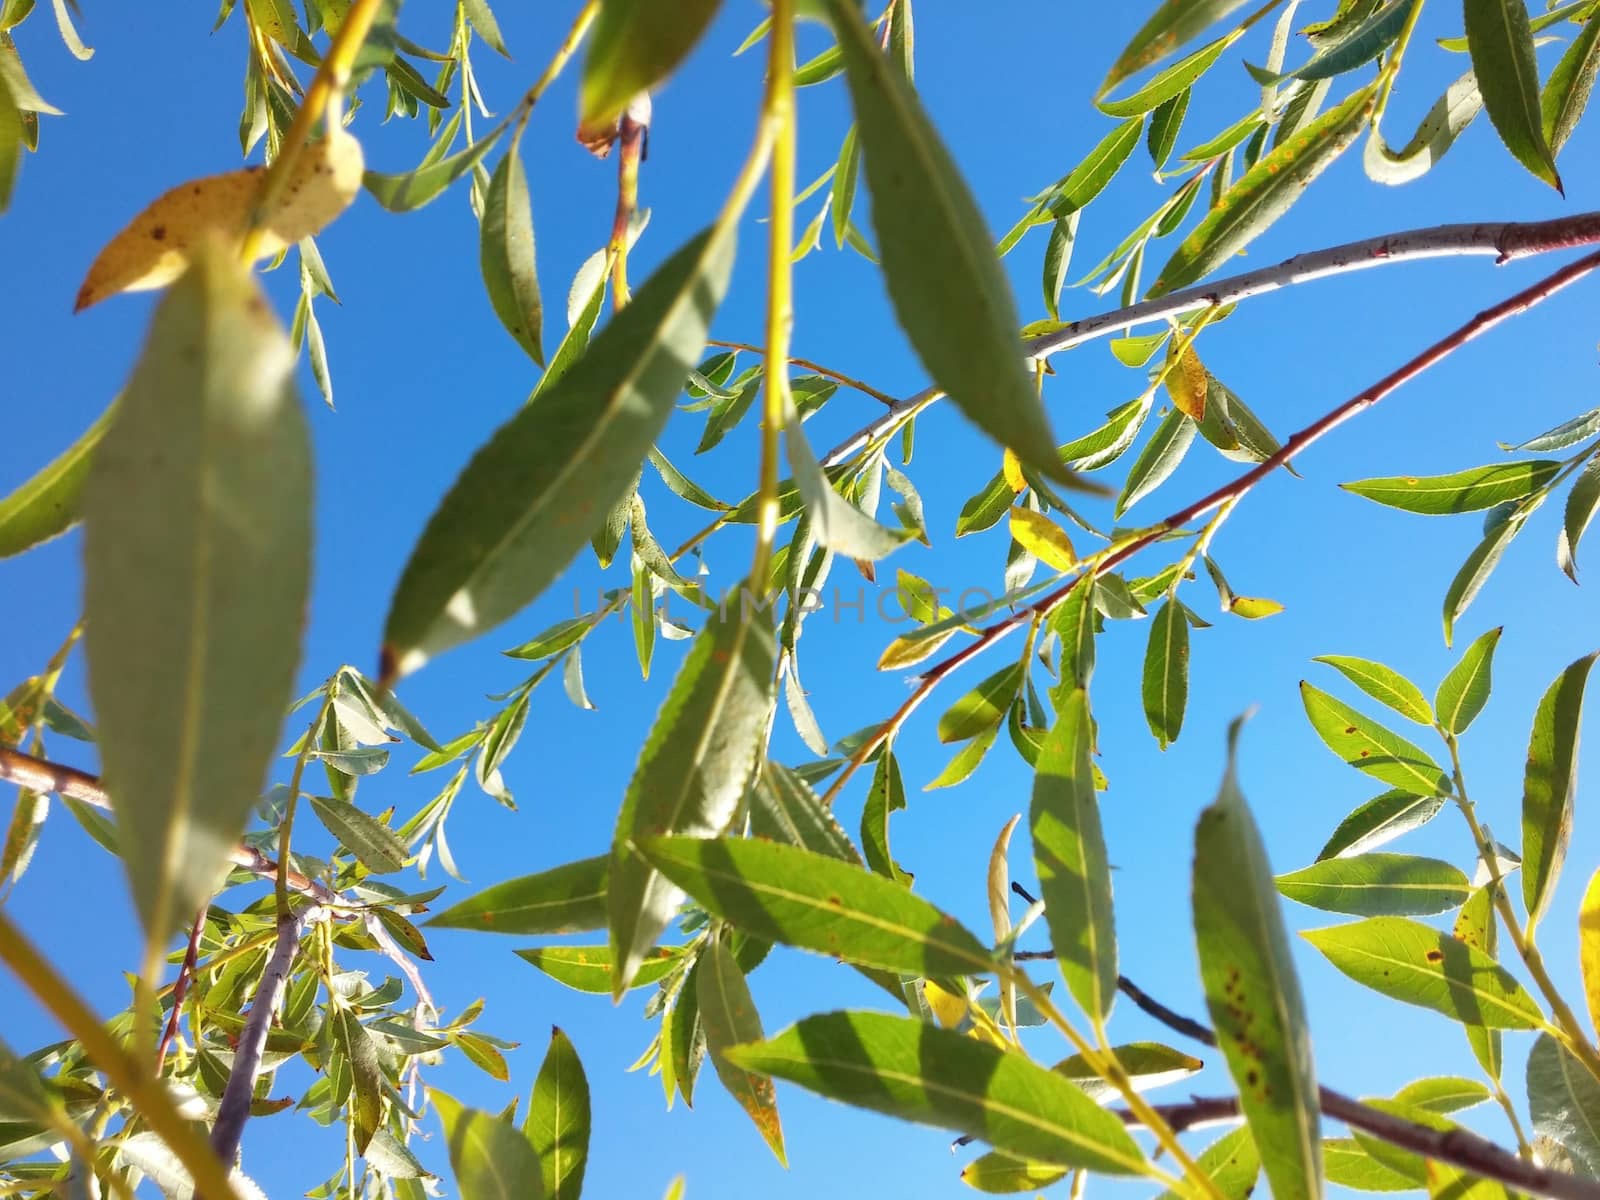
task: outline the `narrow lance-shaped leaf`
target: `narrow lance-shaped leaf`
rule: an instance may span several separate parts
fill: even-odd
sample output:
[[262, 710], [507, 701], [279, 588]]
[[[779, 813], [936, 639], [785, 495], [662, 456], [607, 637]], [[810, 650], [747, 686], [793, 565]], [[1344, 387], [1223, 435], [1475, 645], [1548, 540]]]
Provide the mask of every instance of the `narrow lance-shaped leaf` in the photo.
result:
[[848, 73], [886, 281], [894, 307], [918, 355], [938, 385], [974, 424], [1046, 476], [1068, 482], [1074, 477], [1061, 465], [1044, 411], [1022, 359], [1015, 306], [980, 211], [907, 81], [880, 51], [853, 0], [825, 0]]
[[757, 764], [771, 706], [776, 652], [771, 606], [758, 607], [743, 588], [724, 611], [716, 613], [697, 636], [648, 737], [619, 812], [609, 871], [610, 942], [619, 968], [612, 989], [618, 998], [670, 919], [680, 898], [679, 892], [638, 854], [639, 840], [668, 833], [711, 838], [723, 832], [731, 822]]
[[[614, 973], [612, 956], [609, 946], [574, 946], [560, 945], [519, 950], [514, 952], [526, 962], [563, 985], [581, 992], [608, 995], [612, 992]], [[678, 967], [682, 952], [680, 948], [664, 947], [651, 952], [633, 976], [630, 987], [640, 988], [656, 982]]]
[[[1452, 927], [1452, 936], [1469, 947], [1479, 951], [1492, 960], [1496, 958], [1498, 933], [1497, 916], [1494, 910], [1492, 886], [1486, 885], [1476, 889], [1459, 911]], [[1463, 1031], [1472, 1053], [1489, 1078], [1496, 1081], [1500, 1080], [1503, 1064], [1503, 1036], [1501, 1030], [1474, 1024], [1465, 1024]]]
[[1559, 154], [1586, 109], [1600, 66], [1600, 23], [1591, 10], [1589, 19], [1562, 56], [1551, 74], [1541, 97], [1541, 128], [1552, 155]]
[[1371, 660], [1341, 655], [1317, 656], [1314, 661], [1332, 666], [1368, 695], [1414, 722], [1431, 727], [1434, 715], [1428, 702], [1416, 685], [1389, 667]]
[[1377, 917], [1349, 924], [1305, 932], [1303, 936], [1348, 977], [1391, 998], [1437, 1011], [1468, 1026], [1511, 1029], [1536, 1029], [1543, 1019], [1537, 1005], [1512, 975], [1486, 954], [1445, 933], [1418, 922], [1398, 917]]
[[117, 411], [115, 400], [75, 442], [6, 497], [0, 499], [0, 558], [16, 555], [60, 535], [77, 523], [81, 515], [81, 496], [92, 455]]
[[1304, 191], [1358, 136], [1376, 100], [1376, 85], [1369, 85], [1274, 148], [1237, 181], [1172, 255], [1147, 293], [1157, 297], [1200, 280], [1241, 250], [1288, 210]]
[[1239, 721], [1229, 732], [1228, 766], [1217, 799], [1201, 815], [1195, 834], [1193, 885], [1194, 923], [1207, 1004], [1274, 1196], [1280, 1200], [1322, 1196], [1322, 1170], [1316, 1081], [1301, 991], [1264, 846], [1235, 778], [1235, 758]]
[[312, 795], [309, 802], [320, 821], [364, 866], [374, 873], [391, 873], [401, 870], [410, 855], [405, 843], [393, 830], [347, 801]]
[[1352, 708], [1303, 680], [1300, 685], [1303, 703], [1310, 723], [1329, 749], [1348, 764], [1393, 786], [1417, 795], [1428, 796], [1451, 794], [1451, 785], [1443, 769], [1418, 747]]
[[720, 1080], [750, 1118], [781, 1164], [787, 1165], [783, 1136], [772, 1079], [735, 1064], [725, 1054], [735, 1044], [760, 1041], [765, 1036], [743, 973], [731, 952], [718, 940], [713, 940], [703, 953], [696, 972], [698, 1009], [712, 1063]]
[[1469, 71], [1451, 84], [1424, 117], [1411, 139], [1398, 151], [1391, 151], [1376, 128], [1369, 136], [1364, 148], [1363, 164], [1369, 178], [1376, 182], [1392, 186], [1411, 182], [1425, 174], [1439, 161], [1482, 110], [1482, 100], [1474, 73]]
[[1036, 868], [1054, 950], [1068, 988], [1087, 1014], [1098, 1022], [1109, 1016], [1115, 996], [1118, 972], [1110, 872], [1095, 792], [1091, 750], [1094, 734], [1086, 691], [1077, 687], [1065, 701], [1038, 757], [1030, 815]]
[[485, 198], [480, 228], [480, 265], [491, 304], [506, 329], [541, 367], [545, 359], [542, 343], [542, 303], [537, 276], [534, 231], [528, 185], [515, 140], [492, 174]]
[[719, 6], [719, 0], [682, 0], [666, 6], [655, 0], [603, 0], [590, 38], [580, 91], [580, 109], [582, 125], [593, 127], [614, 121], [637, 93], [654, 88], [678, 66], [709, 26]]
[[1464, 21], [1472, 63], [1490, 120], [1513, 156], [1536, 177], [1561, 191], [1562, 185], [1543, 129], [1535, 48], [1525, 0], [1464, 0]]
[[1572, 1157], [1581, 1174], [1592, 1179], [1600, 1175], [1600, 1085], [1585, 1067], [1548, 1034], [1541, 1033], [1529, 1053], [1526, 1072], [1528, 1102], [1534, 1133], [1554, 1141]]
[[804, 1019], [770, 1040], [729, 1050], [727, 1057], [740, 1066], [794, 1082], [824, 1096], [912, 1121], [973, 1134], [1000, 1149], [1028, 1158], [1121, 1175], [1140, 1174], [1145, 1168], [1144, 1157], [1120, 1120], [1065, 1078], [1034, 1063], [1019, 1052], [1004, 1050], [918, 1019], [863, 1012], [834, 1012]]
[[1342, 820], [1317, 856], [1317, 861], [1360, 854], [1374, 849], [1430, 821], [1443, 808], [1444, 798], [1437, 796], [1418, 796], [1399, 789], [1391, 789], [1360, 805]]
[[[1600, 458], [1590, 462], [1579, 475], [1568, 495], [1564, 513], [1563, 527], [1558, 537], [1557, 556], [1558, 565], [1569, 578], [1577, 582], [1576, 554], [1580, 542], [1600, 507]], [[1591, 23], [1600, 29], [1600, 18]]]
[[572, 1042], [560, 1028], [552, 1028], [551, 1041], [532, 1090], [523, 1132], [539, 1160], [543, 1183], [543, 1194], [553, 1200], [579, 1200], [588, 1157], [591, 1126], [590, 1094], [585, 1072]]
[[512, 615], [537, 595], [569, 563], [610, 508], [623, 497], [671, 411], [686, 374], [704, 348], [711, 315], [726, 286], [732, 259], [732, 233], [712, 230], [697, 237], [659, 268], [560, 380], [517, 413], [479, 451], [437, 509], [415, 547], [393, 598], [385, 630], [383, 683], [417, 668], [433, 655], [476, 636]]
[[1395, 854], [1373, 853], [1327, 859], [1277, 878], [1278, 890], [1291, 899], [1322, 910], [1360, 915], [1422, 915], [1449, 911], [1459, 907], [1472, 891], [1468, 879], [1456, 866], [1440, 860]]
[[1152, 620], [1143, 669], [1142, 694], [1145, 713], [1149, 727], [1163, 750], [1177, 740], [1183, 724], [1188, 694], [1189, 641], [1188, 623], [1183, 605], [1170, 596]]
[[340, 1002], [332, 1020], [334, 1043], [344, 1061], [343, 1069], [350, 1071], [348, 1094], [352, 1130], [357, 1151], [364, 1152], [380, 1126], [383, 1114], [385, 1081], [376, 1043], [353, 1009]]
[[159, 945], [204, 903], [220, 878], [264, 781], [291, 692], [308, 594], [312, 507], [309, 433], [292, 383], [293, 355], [253, 279], [232, 254], [224, 250], [203, 255], [158, 307], [144, 350], [109, 429], [95, 452], [85, 485], [85, 612], [89, 630], [89, 688], [96, 708], [102, 761], [113, 784], [123, 856], [148, 937]]
[[1564, 859], [1572, 825], [1585, 687], [1599, 651], [1570, 664], [1546, 691], [1536, 710], [1525, 769], [1522, 816], [1523, 892], [1531, 930], [1546, 910]]
[[1443, 601], [1442, 620], [1444, 640], [1447, 646], [1453, 643], [1455, 622], [1466, 610], [1487, 581], [1507, 548], [1524, 526], [1527, 513], [1518, 513], [1506, 519], [1492, 521], [1479, 544], [1471, 551], [1449, 584]]
[[1496, 627], [1483, 634], [1471, 644], [1441, 682], [1433, 705], [1439, 721], [1447, 732], [1457, 735], [1464, 733], [1476, 718], [1489, 698], [1492, 682], [1492, 660], [1503, 627]]
[[879, 523], [836, 491], [818, 463], [805, 437], [798, 412], [792, 411], [785, 429], [785, 446], [793, 476], [812, 522], [812, 529], [819, 544], [840, 554], [859, 560], [874, 561], [886, 556], [912, 536], [909, 531], [889, 528]]
[[559, 934], [605, 928], [607, 919], [606, 890], [609, 856], [600, 856], [564, 864], [546, 871], [504, 881], [455, 904], [429, 920], [429, 926], [470, 929], [519, 934]]
[[508, 1121], [478, 1110], [465, 1108], [452, 1097], [431, 1088], [428, 1093], [432, 1106], [439, 1112], [458, 1192], [466, 1200], [541, 1200], [546, 1195], [540, 1163], [530, 1142]]
[[640, 847], [653, 864], [704, 908], [739, 928], [762, 938], [844, 959], [855, 964], [922, 977], [983, 973], [992, 966], [989, 950], [964, 926], [900, 885], [849, 863], [794, 847], [754, 839], [673, 837], [646, 840]]
[[1144, 24], [1114, 62], [1096, 94], [1101, 97], [1110, 92], [1119, 82], [1145, 67], [1166, 57], [1213, 24], [1244, 4], [1246, 0], [1165, 0]]
[[1442, 515], [1490, 509], [1508, 501], [1520, 499], [1540, 489], [1556, 475], [1560, 464], [1553, 460], [1528, 460], [1520, 462], [1492, 464], [1439, 476], [1402, 476], [1374, 478], [1340, 485], [1346, 490], [1384, 505], [1423, 515]]

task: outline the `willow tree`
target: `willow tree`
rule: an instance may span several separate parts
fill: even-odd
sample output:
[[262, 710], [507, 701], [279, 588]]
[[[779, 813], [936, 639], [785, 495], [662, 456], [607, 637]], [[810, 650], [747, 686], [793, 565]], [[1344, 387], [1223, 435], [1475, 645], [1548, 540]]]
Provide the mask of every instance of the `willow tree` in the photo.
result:
[[[960, 1177], [985, 1192], [1131, 1175], [1187, 1198], [1320, 1196], [1327, 1184], [1450, 1195], [1600, 1197], [1600, 1050], [1580, 1010], [1600, 1016], [1600, 875], [1582, 904], [1582, 998], [1564, 996], [1537, 946], [1572, 826], [1583, 695], [1595, 654], [1561, 666], [1531, 719], [1526, 770], [1514, 849], [1491, 837], [1469, 791], [1460, 749], [1489, 696], [1499, 628], [1472, 640], [1435, 688], [1362, 657], [1326, 655], [1341, 695], [1303, 684], [1305, 715], [1330, 752], [1386, 789], [1343, 819], [1311, 865], [1275, 874], [1231, 764], [1193, 833], [1191, 921], [1209, 1023], [1176, 1014], [1119, 972], [1117, 942], [1171, 934], [1118, 924], [1097, 798], [1096, 636], [1108, 622], [1146, 622], [1140, 679], [1153, 754], [1182, 734], [1199, 593], [1214, 593], [1226, 618], [1269, 619], [1281, 605], [1231, 588], [1211, 549], [1259, 484], [1457, 350], [1600, 268], [1593, 248], [1486, 309], [1297, 430], [1252, 409], [1205, 365], [1207, 347], [1249, 334], [1249, 301], [1273, 290], [1445, 255], [1514, 260], [1600, 245], [1600, 214], [1393, 231], [1238, 273], [1236, 257], [1352, 150], [1378, 185], [1420, 178], [1476, 123], [1504, 143], [1503, 167], [1561, 188], [1560, 161], [1600, 70], [1600, 3], [1463, 0], [1457, 37], [1422, 45], [1423, 0], [1343, 0], [1306, 25], [1295, 0], [1164, 0], [1109, 63], [1095, 106], [1111, 125], [1077, 165], [1034, 197], [998, 244], [917, 95], [912, 0], [863, 13], [852, 0], [775, 0], [740, 52], [766, 56], [754, 143], [726, 195], [705, 205], [702, 230], [639, 279], [634, 256], [652, 99], [718, 15], [716, 0], [588, 0], [523, 96], [488, 127], [471, 55], [506, 48], [487, 0], [399, 10], [394, 0], [225, 0], [221, 16], [250, 34], [240, 143], [260, 164], [173, 184], [100, 251], [77, 296], [80, 310], [134, 289], [164, 289], [124, 390], [77, 442], [0, 500], [0, 554], [20, 555], [82, 522], [82, 619], [0, 705], [0, 775], [18, 787], [0, 872], [21, 887], [52, 796], [123, 865], [143, 932], [131, 1004], [103, 1021], [3, 913], [0, 961], [71, 1039], [0, 1059], [0, 1193], [128, 1194], [146, 1178], [168, 1196], [252, 1193], [239, 1138], [249, 1119], [343, 1125], [347, 1147], [318, 1194], [420, 1197], [436, 1184], [412, 1141], [439, 1120], [461, 1195], [577, 1197], [588, 1156], [589, 1092], [575, 1046], [557, 1031], [520, 1124], [425, 1086], [441, 1058], [458, 1055], [505, 1079], [504, 1043], [434, 1006], [425, 925], [515, 935], [527, 963], [569, 987], [615, 998], [644, 989], [666, 1096], [691, 1095], [706, 1060], [782, 1161], [778, 1080], [983, 1143]], [[538, 386], [465, 465], [395, 575], [382, 646], [356, 646], [308, 696], [294, 698], [315, 526], [311, 440], [295, 377], [300, 353], [331, 400], [329, 354], [316, 307], [334, 292], [315, 240], [364, 190], [390, 213], [419, 208], [453, 188], [470, 195], [492, 311], [529, 358]], [[626, 614], [642, 667], [670, 657], [675, 678], [596, 854], [465, 894], [408, 876], [435, 860], [453, 871], [445, 823], [463, 787], [498, 796], [535, 687], [559, 671], [574, 702], [587, 705], [580, 653]], [[911, 627], [855, 669], [915, 672], [905, 703], [853, 736], [829, 741], [800, 684], [800, 635], [831, 572], [934, 539], [910, 468], [917, 417], [953, 404], [999, 462], [953, 532], [1005, 529], [1003, 583], [973, 605], [902, 569], [894, 581]], [[1442, 599], [1445, 642], [1507, 548], [1548, 500], [1561, 502], [1557, 563], [1569, 574], [1600, 497], [1600, 409], [1591, 409], [1479, 466], [1347, 483], [1353, 493], [1411, 515], [1486, 514], [1482, 536]], [[938, 737], [958, 750], [934, 785], [958, 787], [990, 752], [1018, 754], [1035, 776], [1021, 846], [1006, 824], [989, 861], [990, 930], [972, 930], [927, 900], [889, 848], [889, 820], [908, 803], [896, 736], [938, 691]], [[1459, 1022], [1478, 1078], [1443, 1073], [1387, 1100], [1359, 1101], [1319, 1084], [1283, 903], [1351, 916], [1307, 937], [1353, 984]], [[613, 231], [571, 284], [565, 330], [548, 321], [536, 267], [531, 174], [518, 148], [548, 86], [580, 71], [578, 139], [619, 168]], [[874, 262], [930, 384], [901, 397], [791, 354], [796, 262], [825, 238]], [[587, 554], [628, 581], [511, 652], [530, 673], [469, 731], [439, 740], [402, 703], [406, 677], [510, 620]], [[832, 955], [882, 987], [880, 1009], [820, 1012], [768, 1037], [749, 978], [775, 947]], [[36, 15], [33, 0], [0, 4], [0, 204], [56, 111], [31, 84], [9, 30]], [[1132, 396], [1062, 442], [1048, 410], [1055, 356], [1102, 337], [1129, 373]], [[1066, 292], [1080, 219], [1116, 175], [1144, 157], [1165, 191], [1108, 255]], [[743, 498], [717, 499], [657, 447], [668, 421], [704, 421], [703, 451], [744, 420], [760, 428]], [[1118, 995], [1226, 1062], [1233, 1092], [1166, 1102], [1146, 1092], [1194, 1073], [1200, 1060], [1174, 1045], [1118, 1042]], [[797, 178], [797, 88], [847, 88], [855, 122], [821, 178]], [[1458, 54], [1463, 71], [1409, 137], [1385, 113], [1409, 65], [1424, 54]], [[736, 256], [765, 264], [760, 345], [713, 339]], [[368, 799], [398, 743], [447, 782], [412, 813]], [[413, 117], [427, 152], [401, 175], [367, 169], [361, 139], [393, 116]], [[877, 418], [832, 448], [810, 445], [805, 420], [844, 390], [881, 402]], [[1130, 523], [1191, 453], [1237, 464], [1228, 482]], [[653, 537], [639, 490], [647, 472], [707, 523], [674, 551]], [[1465, 865], [1397, 851], [1389, 844], [1434, 818], [1463, 821], [1475, 852]], [[1037, 252], [1045, 320], [1023, 325], [1000, 259]], [[1189, 127], [1189, 100], [1201, 87], [1242, 100], [1243, 114], [1221, 131]], [[94, 727], [55, 695], [81, 634]], [[275, 314], [255, 273], [284, 261], [299, 268], [295, 311]], [[696, 574], [690, 558], [725, 539], [754, 542], [747, 568]], [[104, 775], [66, 767], [45, 751], [57, 735], [92, 742]], [[1462, 1128], [1452, 1114], [1481, 1102], [1503, 1109], [1500, 1139]], [[789, 721], [813, 758], [783, 763], [768, 753], [775, 721]], [[1531, 1037], [1525, 1089], [1503, 1071], [1505, 1035]], [[799, 21], [823, 23], [830, 48], [797, 62]], [[866, 783], [858, 835], [835, 819], [835, 801]], [[87, 59], [68, 0], [53, 2], [66, 48]], [[945, 683], [982, 657], [983, 681], [953, 697]], [[44, 641], [46, 613], [16, 613], [8, 626]], [[299, 1095], [274, 1095], [297, 1061], [314, 1081]], [[399, 974], [377, 987], [357, 965], [376, 956]], [[1221, 1117], [1238, 1125], [1208, 1144], [1186, 1134]], [[1238, 46], [1254, 82], [1214, 70]]]

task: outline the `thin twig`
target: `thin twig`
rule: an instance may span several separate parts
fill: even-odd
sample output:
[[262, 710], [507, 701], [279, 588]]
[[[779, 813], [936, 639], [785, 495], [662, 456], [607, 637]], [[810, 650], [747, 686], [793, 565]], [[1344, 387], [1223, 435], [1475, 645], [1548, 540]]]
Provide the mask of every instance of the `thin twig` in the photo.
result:
[[255, 1086], [273, 1017], [281, 1001], [305, 924], [324, 915], [325, 910], [314, 907], [300, 913], [285, 911], [279, 913], [276, 945], [259, 981], [249, 1015], [239, 1041], [212, 1131], [211, 1144], [218, 1157], [227, 1165], [235, 1162], [245, 1126], [248, 1120]]
[[[1280, 263], [1211, 282], [1064, 325], [1022, 343], [1025, 357], [1040, 359], [1133, 326], [1161, 321], [1195, 309], [1230, 305], [1292, 285], [1369, 268], [1439, 257], [1494, 256], [1497, 264], [1600, 242], [1600, 211], [1537, 222], [1468, 223], [1444, 225], [1387, 234], [1297, 255]], [[939, 399], [931, 389], [903, 401], [838, 445], [821, 460], [824, 467], [835, 465], [869, 443], [894, 431], [900, 424]]]
[[[871, 386], [860, 380], [808, 359], [791, 355], [788, 359], [789, 363], [830, 379], [870, 397], [891, 408], [895, 407], [900, 403], [896, 398]], [[713, 346], [756, 354], [765, 357], [767, 352], [764, 347], [742, 342], [711, 338], [707, 344]]]
[[172, 1009], [156, 1052], [155, 1069], [157, 1075], [161, 1074], [167, 1053], [176, 1036], [181, 1016], [183, 1003], [197, 963], [199, 942], [204, 925], [205, 913], [203, 908], [196, 916], [191, 928], [184, 957], [172, 987]]
[[[1557, 1200], [1600, 1200], [1600, 1183], [1533, 1164], [1464, 1128], [1441, 1130], [1422, 1125], [1380, 1110], [1325, 1087], [1319, 1087], [1319, 1107], [1324, 1114], [1390, 1144], [1503, 1183], [1518, 1191]], [[1119, 977], [1118, 988], [1146, 1013], [1178, 1033], [1213, 1048], [1218, 1043], [1211, 1029], [1162, 1005], [1124, 977]], [[1219, 1119], [1230, 1098], [1199, 1101], [1208, 1119]]]
[[[1480, 313], [1369, 387], [1290, 436], [1279, 450], [1228, 483], [1108, 549], [1092, 565], [1056, 589], [982, 630], [973, 642], [923, 673], [910, 697], [857, 749], [822, 799], [829, 805], [860, 766], [909, 718], [940, 682], [1014, 631], [1063, 602], [1085, 579], [1112, 569], [1178, 529], [1249, 492], [1257, 484], [1351, 418], [1374, 405], [1457, 350], [1511, 317], [1519, 315], [1600, 267], [1600, 253], [1590, 253]], [[1600, 217], [1596, 217], [1596, 237], [1600, 240]]]

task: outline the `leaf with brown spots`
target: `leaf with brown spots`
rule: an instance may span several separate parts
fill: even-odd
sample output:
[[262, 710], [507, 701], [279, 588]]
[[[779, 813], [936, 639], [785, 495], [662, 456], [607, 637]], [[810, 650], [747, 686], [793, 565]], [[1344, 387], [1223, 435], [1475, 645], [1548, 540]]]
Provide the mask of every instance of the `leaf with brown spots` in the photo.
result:
[[1514, 977], [1485, 954], [1450, 935], [1413, 920], [1395, 917], [1379, 917], [1336, 927], [1307, 931], [1302, 935], [1347, 976], [1388, 997], [1436, 1011], [1469, 1026], [1510, 1029], [1537, 1029], [1544, 1019], [1537, 1004]]
[[[200, 245], [209, 238], [219, 238], [232, 247], [241, 243], [248, 228], [264, 170], [255, 166], [185, 182], [157, 198], [99, 252], [78, 293], [74, 311], [80, 311], [115, 293], [164, 287], [184, 272]], [[276, 206], [262, 217], [263, 234], [256, 253], [257, 260], [267, 259], [324, 228], [351, 204], [361, 187], [364, 163], [360, 142], [337, 125], [329, 136], [307, 147], [296, 161]]]
[[1300, 685], [1304, 707], [1312, 726], [1329, 749], [1351, 766], [1410, 794], [1424, 796], [1449, 795], [1452, 789], [1449, 779], [1441, 767], [1415, 745], [1303, 680]]
[[702, 955], [697, 975], [697, 994], [699, 1010], [712, 1063], [721, 1082], [749, 1116], [781, 1164], [787, 1165], [783, 1136], [772, 1079], [737, 1066], [725, 1057], [726, 1048], [739, 1043], [759, 1041], [765, 1036], [742, 970], [720, 939], [713, 939]]
[[1196, 832], [1192, 887], [1195, 931], [1208, 1008], [1276, 1200], [1306, 1200], [1322, 1195], [1317, 1088], [1303, 1001], [1265, 847], [1237, 783], [1234, 764], [1239, 721], [1230, 728], [1228, 765], [1217, 800], [1202, 813]]

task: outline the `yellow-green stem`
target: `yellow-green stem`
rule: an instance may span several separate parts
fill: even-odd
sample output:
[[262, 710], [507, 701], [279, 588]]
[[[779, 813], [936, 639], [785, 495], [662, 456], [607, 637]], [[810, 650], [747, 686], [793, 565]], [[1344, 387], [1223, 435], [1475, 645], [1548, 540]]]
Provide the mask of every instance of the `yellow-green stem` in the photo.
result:
[[790, 405], [788, 367], [793, 322], [792, 261], [796, 147], [794, 67], [795, 0], [774, 0], [769, 45], [768, 76], [762, 119], [771, 139], [768, 299], [765, 336], [766, 352], [757, 527], [750, 586], [765, 591], [778, 522], [779, 438]]
[[[1040, 1013], [1069, 1041], [1088, 1067], [1117, 1090], [1133, 1115], [1156, 1139], [1158, 1143], [1184, 1171], [1187, 1180], [1165, 1179], [1169, 1186], [1192, 1184], [1192, 1189], [1210, 1200], [1227, 1200], [1216, 1183], [1182, 1146], [1172, 1128], [1141, 1096], [1115, 1056], [1099, 1050], [1086, 1039], [1054, 1004], [1048, 993], [1033, 983], [1024, 970], [1013, 965], [1001, 965], [1001, 976], [1010, 978], [1019, 992], [1033, 1002]], [[1158, 1178], [1164, 1175], [1151, 1164], [1151, 1173]]]
[[513, 139], [519, 139], [538, 100], [560, 74], [582, 41], [599, 10], [599, 0], [587, 0], [564, 40], [542, 74], [520, 101], [515, 114], [516, 126], [513, 132]]
[[291, 837], [303, 773], [311, 755], [315, 750], [319, 731], [331, 711], [335, 682], [331, 679], [325, 687], [323, 700], [308, 730], [292, 772], [284, 815], [280, 823], [279, 837], [278, 870], [275, 883], [276, 911], [281, 917], [291, 912], [289, 886]]
[[261, 180], [241, 252], [242, 259], [247, 263], [253, 262], [260, 246], [264, 217], [274, 208], [316, 124], [328, 110], [330, 99], [347, 88], [353, 64], [382, 6], [383, 0], [354, 0], [333, 38], [323, 61], [306, 93], [280, 149]]
[[1417, 0], [1383, 68], [1380, 79], [1380, 89], [1371, 120], [1374, 131], [1379, 128], [1406, 50], [1417, 26], [1424, 4], [1424, 0]]
[[1477, 851], [1489, 875], [1493, 902], [1516, 952], [1548, 1005], [1555, 1022], [1550, 1031], [1574, 1057], [1578, 1059], [1596, 1080], [1600, 1080], [1600, 1055], [1585, 1033], [1582, 1025], [1550, 977], [1539, 951], [1530, 937], [1525, 935], [1507, 893], [1495, 849], [1477, 818], [1466, 788], [1456, 735], [1439, 727], [1449, 751], [1458, 808], [1466, 821]]
[[89, 1059], [123, 1095], [149, 1127], [165, 1142], [196, 1183], [196, 1194], [210, 1200], [237, 1200], [227, 1170], [197, 1129], [179, 1114], [161, 1081], [117, 1043], [93, 1011], [59, 975], [7, 916], [0, 912], [0, 959], [53, 1017], [77, 1040]]

